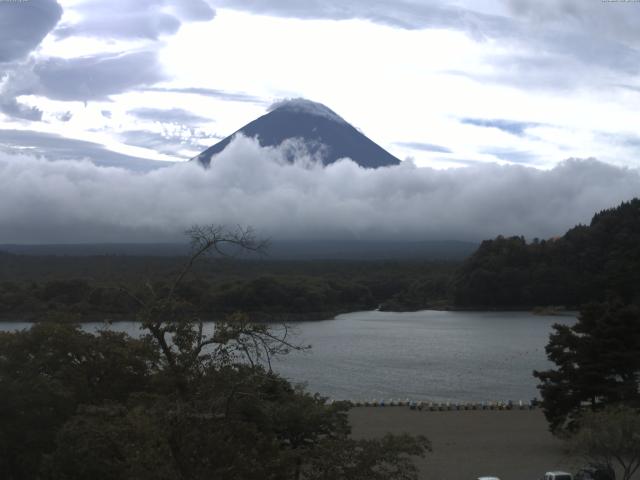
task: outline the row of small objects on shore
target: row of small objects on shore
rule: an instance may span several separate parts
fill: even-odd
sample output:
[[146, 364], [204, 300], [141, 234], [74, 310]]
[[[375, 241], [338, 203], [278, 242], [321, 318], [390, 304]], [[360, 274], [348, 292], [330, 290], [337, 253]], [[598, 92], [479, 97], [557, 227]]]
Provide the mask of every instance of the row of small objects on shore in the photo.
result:
[[[462, 403], [440, 402], [431, 402], [407, 400], [391, 400], [387, 401], [375, 399], [371, 401], [353, 401], [349, 400], [343, 401], [353, 407], [407, 407], [412, 410], [439, 411], [485, 410], [530, 410], [535, 409], [538, 405], [538, 401], [534, 399], [530, 401], [515, 401], [479, 402], [474, 403], [466, 402]], [[334, 400], [329, 400], [329, 403], [334, 403]]]

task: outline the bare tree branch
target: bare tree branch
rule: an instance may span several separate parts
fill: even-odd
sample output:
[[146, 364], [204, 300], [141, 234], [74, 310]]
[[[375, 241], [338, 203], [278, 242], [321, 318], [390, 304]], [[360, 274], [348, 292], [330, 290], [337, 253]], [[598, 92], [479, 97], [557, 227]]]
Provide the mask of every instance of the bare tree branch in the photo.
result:
[[225, 257], [244, 252], [264, 253], [268, 245], [267, 241], [257, 239], [253, 230], [239, 226], [231, 231], [220, 225], [200, 226], [196, 225], [185, 232], [191, 238], [191, 254], [170, 285], [168, 293], [157, 292], [149, 282], [150, 300], [139, 298], [123, 286], [121, 290], [131, 297], [141, 308], [139, 315], [143, 325], [158, 343], [168, 365], [180, 382], [189, 381], [186, 376], [201, 375], [211, 362], [230, 365], [247, 362], [253, 366], [263, 364], [272, 372], [272, 357], [296, 350], [303, 350], [309, 347], [298, 346], [289, 341], [289, 328], [285, 325], [282, 335], [273, 332], [268, 325], [251, 323], [244, 315], [234, 315], [224, 321], [215, 323], [213, 335], [205, 334], [202, 319], [191, 316], [192, 312], [184, 311], [185, 304], [177, 299], [177, 290], [189, 273], [193, 271], [196, 262], [204, 256], [212, 253]]

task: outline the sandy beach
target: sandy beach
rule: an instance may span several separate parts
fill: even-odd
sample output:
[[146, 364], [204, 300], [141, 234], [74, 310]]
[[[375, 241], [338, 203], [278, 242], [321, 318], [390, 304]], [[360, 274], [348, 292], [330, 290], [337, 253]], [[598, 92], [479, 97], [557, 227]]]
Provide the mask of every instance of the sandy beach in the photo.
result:
[[549, 434], [543, 414], [540, 410], [486, 411], [423, 411], [411, 410], [407, 407], [356, 407], [351, 410], [350, 415], [354, 436], [360, 438], [378, 437], [388, 433], [424, 434], [432, 443], [433, 451], [423, 459], [417, 459], [422, 479], [437, 480], [452, 480], [475, 479], [482, 475], [496, 475], [502, 480], [537, 480], [548, 470], [564, 470], [573, 473], [580, 464], [579, 460], [569, 457], [563, 448], [563, 443]]

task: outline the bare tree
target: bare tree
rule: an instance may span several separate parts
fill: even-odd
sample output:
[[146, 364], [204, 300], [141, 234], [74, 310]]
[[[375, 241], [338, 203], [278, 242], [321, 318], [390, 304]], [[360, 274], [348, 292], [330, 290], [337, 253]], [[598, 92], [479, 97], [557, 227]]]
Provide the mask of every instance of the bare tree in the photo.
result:
[[191, 242], [191, 251], [185, 263], [167, 288], [160, 292], [156, 291], [151, 283], [147, 281], [145, 296], [137, 295], [124, 286], [120, 288], [139, 305], [138, 317], [142, 326], [158, 344], [170, 370], [174, 375], [178, 390], [184, 392], [189, 382], [200, 375], [213, 362], [221, 364], [245, 361], [253, 365], [262, 363], [270, 370], [272, 356], [306, 348], [292, 343], [289, 337], [290, 328], [285, 324], [277, 328], [264, 324], [253, 323], [245, 314], [235, 314], [215, 323], [212, 333], [206, 334], [203, 320], [192, 306], [187, 305], [177, 294], [178, 289], [192, 271], [197, 261], [210, 254], [226, 257], [248, 252], [264, 254], [269, 242], [257, 239], [252, 229], [239, 226], [231, 230], [219, 225], [203, 226], [196, 225], [185, 232]]

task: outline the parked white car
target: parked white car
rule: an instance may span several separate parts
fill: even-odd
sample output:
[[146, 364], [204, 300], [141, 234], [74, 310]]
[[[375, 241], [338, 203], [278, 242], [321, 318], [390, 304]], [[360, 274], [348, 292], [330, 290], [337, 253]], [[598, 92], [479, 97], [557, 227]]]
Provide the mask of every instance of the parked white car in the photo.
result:
[[572, 474], [566, 472], [560, 471], [552, 471], [550, 472], [546, 472], [543, 478], [543, 480], [573, 480], [573, 478]]
[[483, 477], [478, 477], [478, 479], [476, 480], [501, 480], [497, 477], [493, 476], [481, 476]]

